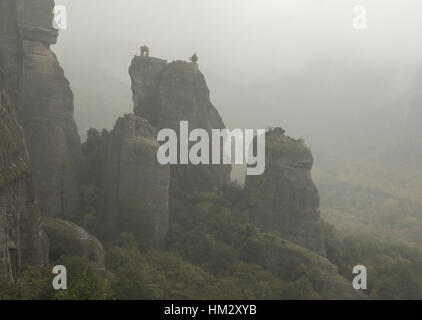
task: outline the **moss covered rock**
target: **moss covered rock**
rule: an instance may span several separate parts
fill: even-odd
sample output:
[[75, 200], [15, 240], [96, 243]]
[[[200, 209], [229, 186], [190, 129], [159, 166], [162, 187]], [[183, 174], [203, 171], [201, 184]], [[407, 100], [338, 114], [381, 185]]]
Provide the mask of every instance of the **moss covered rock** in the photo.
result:
[[96, 265], [98, 269], [104, 269], [104, 251], [102, 245], [99, 240], [74, 223], [59, 219], [49, 218], [42, 218], [42, 227], [48, 237], [49, 243], [49, 255], [50, 261], [54, 261], [58, 259], [62, 256], [77, 256], [85, 258]]
[[259, 233], [248, 239], [241, 252], [244, 259], [249, 262], [257, 264], [268, 270], [281, 279], [290, 281], [294, 280], [298, 280], [303, 277], [311, 280], [313, 288], [318, 292], [321, 298], [326, 299], [365, 299], [366, 297], [363, 293], [353, 288], [352, 283], [343, 277], [338, 272], [337, 267], [325, 258], [309, 250], [295, 244], [282, 238], [276, 233]]
[[279, 127], [266, 132], [266, 162], [265, 173], [260, 176], [247, 176], [245, 189], [247, 196], [248, 205], [251, 209], [251, 218], [254, 224], [266, 231], [278, 231], [285, 239], [325, 256], [325, 247], [320, 224], [319, 194], [311, 176], [311, 170], [313, 163], [312, 153], [302, 140], [296, 140], [286, 136], [284, 130]]

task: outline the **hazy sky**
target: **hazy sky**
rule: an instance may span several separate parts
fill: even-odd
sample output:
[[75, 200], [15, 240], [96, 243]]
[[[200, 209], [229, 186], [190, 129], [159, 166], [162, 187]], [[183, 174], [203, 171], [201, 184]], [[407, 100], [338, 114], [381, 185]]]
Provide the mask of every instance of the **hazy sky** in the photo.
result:
[[[422, 9], [422, 2], [417, 0], [364, 0], [360, 1], [342, 0], [173, 0], [63, 0], [55, 2], [68, 6], [68, 30], [61, 33], [60, 47], [69, 48], [66, 42], [78, 42], [86, 47], [91, 43], [96, 46], [89, 48], [94, 52], [114, 62], [119, 60], [124, 53], [127, 57], [138, 52], [139, 44], [147, 43], [152, 49], [152, 54], [173, 59], [184, 59], [195, 50], [199, 52], [205, 66], [215, 63], [242, 69], [285, 67], [290, 65], [299, 66], [315, 54], [326, 54], [369, 59], [373, 61], [399, 61], [418, 58], [421, 54], [422, 46], [418, 38], [422, 25], [421, 15]], [[368, 28], [365, 32], [352, 29], [353, 7], [357, 5], [365, 5], [368, 10]]]
[[[83, 114], [80, 109], [88, 107], [81, 101], [89, 79], [96, 82], [96, 95], [107, 92], [113, 96], [120, 95], [118, 103], [111, 98], [101, 102], [106, 110], [115, 110], [117, 114], [131, 111], [132, 103], [127, 69], [134, 54], [138, 54], [139, 46], [145, 44], [151, 47], [151, 55], [170, 60], [187, 59], [194, 51], [198, 52], [200, 68], [206, 76], [214, 102], [229, 127], [264, 127], [268, 125], [283, 125], [298, 135], [310, 133], [295, 124], [300, 123], [309, 128], [306, 118], [307, 110], [310, 118], [322, 115], [326, 118], [325, 110], [345, 110], [346, 114], [352, 109], [361, 110], [371, 105], [383, 105], [378, 96], [383, 91], [386, 101], [402, 103], [400, 95], [406, 95], [414, 72], [422, 65], [422, 42], [420, 38], [422, 1], [415, 0], [216, 0], [61, 0], [55, 3], [67, 5], [68, 13], [68, 29], [61, 32], [58, 43], [54, 48], [75, 92], [76, 116]], [[365, 5], [368, 11], [368, 30], [353, 29], [353, 8], [357, 5]], [[119, 81], [121, 88], [116, 89], [112, 82], [101, 79], [112, 79]], [[246, 112], [238, 113], [243, 108]]]

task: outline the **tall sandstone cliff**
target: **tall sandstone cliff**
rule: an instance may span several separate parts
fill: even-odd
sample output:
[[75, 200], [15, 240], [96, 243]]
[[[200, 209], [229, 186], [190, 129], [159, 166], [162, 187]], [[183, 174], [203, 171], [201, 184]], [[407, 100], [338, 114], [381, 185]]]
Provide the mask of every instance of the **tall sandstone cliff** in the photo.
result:
[[39, 211], [35, 199], [31, 175], [31, 167], [23, 137], [23, 133], [16, 120], [14, 107], [4, 86], [4, 80], [0, 71], [0, 197], [0, 280], [14, 281], [19, 273], [23, 265], [28, 264], [41, 266], [47, 262], [47, 252], [45, 243], [41, 232]]
[[[143, 238], [142, 231], [149, 233], [148, 227], [153, 227], [155, 240], [159, 243], [163, 243], [168, 228], [169, 218], [168, 209], [170, 177], [170, 168], [159, 164], [157, 160], [157, 152], [159, 145], [156, 139], [157, 129], [150, 125], [148, 121], [131, 113], [118, 119], [113, 130], [108, 135], [104, 145], [102, 176], [102, 198], [103, 204], [101, 228], [105, 233], [105, 238], [115, 238], [122, 232], [132, 232], [137, 237]], [[151, 214], [151, 225], [146, 225], [149, 217], [140, 217], [143, 208], [138, 207], [144, 202], [148, 208], [147, 214]], [[135, 208], [128, 208], [131, 204], [135, 204]], [[135, 211], [133, 215], [129, 215], [131, 211]], [[142, 224], [137, 228], [136, 223]]]
[[73, 115], [73, 95], [63, 71], [55, 55], [50, 49], [50, 45], [56, 43], [58, 32], [52, 27], [54, 0], [0, 0], [0, 67], [3, 71], [7, 80], [7, 84], [12, 100], [17, 105], [17, 115], [19, 122], [23, 128], [33, 169], [33, 180], [40, 208], [43, 215], [74, 220], [81, 212], [80, 199], [77, 180], [78, 176], [78, 170], [82, 161], [82, 154], [80, 148], [80, 141]]
[[[132, 81], [132, 88], [135, 114], [148, 120], [151, 124], [159, 129], [168, 128], [179, 132], [180, 121], [188, 121], [190, 131], [199, 128], [207, 130], [210, 135], [211, 129], [224, 129], [225, 125], [217, 111], [210, 101], [209, 92], [204, 76], [199, 70], [197, 64], [180, 61], [168, 63], [164, 60], [152, 57], [143, 57], [137, 56], [132, 61], [129, 71]], [[181, 199], [196, 192], [208, 192], [230, 181], [231, 165], [195, 165], [188, 164], [186, 165], [171, 165], [170, 202], [171, 220], [176, 219], [181, 207]]]
[[267, 231], [279, 231], [283, 238], [313, 251], [323, 256], [325, 255], [325, 246], [320, 224], [319, 195], [311, 176], [311, 170], [313, 163], [313, 158], [309, 149], [304, 145], [303, 141], [295, 140], [285, 135], [283, 129], [277, 128], [266, 133], [266, 166], [265, 173], [261, 176], [248, 176], [246, 180], [246, 189], [249, 203], [253, 208], [251, 214], [252, 221], [258, 226]]

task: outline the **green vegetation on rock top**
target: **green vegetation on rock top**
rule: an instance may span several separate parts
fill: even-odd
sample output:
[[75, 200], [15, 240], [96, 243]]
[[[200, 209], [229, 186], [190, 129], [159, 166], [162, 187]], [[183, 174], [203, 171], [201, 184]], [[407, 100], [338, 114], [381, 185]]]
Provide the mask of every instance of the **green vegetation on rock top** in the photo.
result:
[[287, 156], [298, 156], [307, 158], [312, 159], [312, 154], [310, 150], [302, 139], [297, 140], [289, 137], [280, 131], [281, 129], [277, 128], [271, 130], [266, 133], [266, 148], [272, 152], [276, 154]]

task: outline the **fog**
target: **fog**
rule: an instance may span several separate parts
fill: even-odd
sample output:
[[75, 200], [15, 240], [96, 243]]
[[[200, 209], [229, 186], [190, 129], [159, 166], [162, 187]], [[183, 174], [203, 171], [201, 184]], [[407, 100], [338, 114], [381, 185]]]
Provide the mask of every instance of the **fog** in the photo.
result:
[[[420, 39], [422, 2], [415, 0], [369, 0], [361, 1], [341, 0], [139, 0], [59, 0], [56, 4], [64, 4], [68, 11], [68, 28], [60, 33], [58, 44], [53, 47], [71, 83], [75, 96], [75, 113], [82, 136], [89, 126], [111, 128], [117, 116], [132, 111], [132, 105], [128, 67], [133, 56], [139, 53], [139, 47], [146, 43], [151, 49], [151, 55], [169, 60], [186, 60], [196, 51], [199, 57], [199, 67], [206, 77], [214, 103], [228, 127], [263, 128], [270, 126], [283, 126], [291, 136], [301, 136], [318, 149], [334, 136], [347, 137], [351, 132], [362, 131], [362, 135], [379, 133], [402, 121], [404, 129], [410, 111], [418, 101], [419, 72], [422, 61], [422, 45]], [[368, 11], [368, 28], [364, 30], [353, 29], [354, 6], [365, 4]]]

